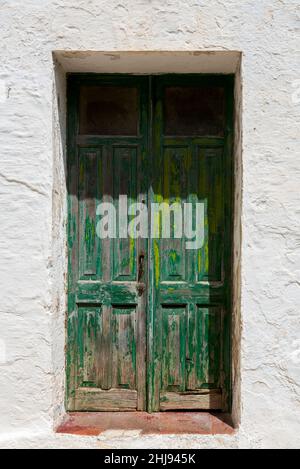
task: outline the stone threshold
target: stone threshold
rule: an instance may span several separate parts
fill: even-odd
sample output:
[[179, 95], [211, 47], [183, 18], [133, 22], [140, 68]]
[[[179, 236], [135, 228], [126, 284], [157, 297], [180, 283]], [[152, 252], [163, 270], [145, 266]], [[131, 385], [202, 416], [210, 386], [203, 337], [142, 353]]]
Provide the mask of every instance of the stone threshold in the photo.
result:
[[131, 431], [134, 430], [139, 431], [143, 434], [200, 434], [204, 435], [225, 434], [229, 435], [235, 432], [230, 420], [229, 414], [204, 412], [169, 411], [167, 412], [159, 412], [150, 414], [145, 412], [72, 412], [67, 414], [62, 422], [56, 430], [57, 433], [61, 433], [90, 436], [96, 436], [106, 431], [115, 430]]

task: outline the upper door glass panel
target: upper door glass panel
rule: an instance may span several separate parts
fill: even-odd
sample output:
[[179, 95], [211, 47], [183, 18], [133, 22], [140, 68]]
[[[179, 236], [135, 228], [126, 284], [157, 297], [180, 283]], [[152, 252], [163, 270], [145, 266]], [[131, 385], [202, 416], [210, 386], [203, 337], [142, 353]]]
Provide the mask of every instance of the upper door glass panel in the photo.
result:
[[111, 135], [134, 136], [138, 135], [139, 119], [139, 90], [135, 87], [105, 86], [81, 86], [80, 95], [79, 130], [80, 134], [95, 135]]
[[164, 99], [164, 134], [178, 136], [224, 136], [225, 115], [224, 94], [224, 89], [220, 87], [193, 87], [171, 86], [165, 88]]

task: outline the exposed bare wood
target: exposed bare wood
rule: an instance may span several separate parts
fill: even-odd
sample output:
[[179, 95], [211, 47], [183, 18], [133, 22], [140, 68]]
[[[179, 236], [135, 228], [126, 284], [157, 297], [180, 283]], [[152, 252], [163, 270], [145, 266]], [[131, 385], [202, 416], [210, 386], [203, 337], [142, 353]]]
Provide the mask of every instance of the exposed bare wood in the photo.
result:
[[78, 388], [76, 391], [75, 404], [78, 411], [82, 410], [91, 411], [117, 411], [121, 410], [126, 411], [133, 411], [137, 409], [137, 390], [117, 389], [104, 390], [96, 388]]
[[195, 392], [188, 393], [190, 392], [175, 393], [177, 392], [160, 392], [160, 410], [164, 411], [169, 410], [178, 410], [182, 409], [189, 410], [197, 409], [202, 410], [217, 410], [222, 408], [222, 394], [218, 391], [212, 390], [207, 391]]

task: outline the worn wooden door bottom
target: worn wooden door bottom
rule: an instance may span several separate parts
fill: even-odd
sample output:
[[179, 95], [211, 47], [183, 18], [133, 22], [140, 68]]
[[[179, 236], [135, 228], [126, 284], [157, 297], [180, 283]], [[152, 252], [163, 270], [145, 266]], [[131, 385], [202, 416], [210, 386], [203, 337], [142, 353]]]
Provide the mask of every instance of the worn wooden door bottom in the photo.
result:
[[[76, 390], [75, 406], [78, 411], [137, 411], [137, 391], [133, 390], [126, 390], [112, 389], [105, 391], [93, 388], [86, 390], [86, 388]], [[206, 410], [218, 410], [222, 409], [222, 394], [221, 390], [201, 390], [192, 392], [160, 392], [160, 411], [181, 410], [193, 410], [197, 409]]]
[[192, 392], [187, 391], [185, 392], [160, 392], [160, 411], [177, 410], [192, 410], [196, 409], [207, 410], [217, 410], [222, 409], [222, 394], [220, 390], [199, 390]]

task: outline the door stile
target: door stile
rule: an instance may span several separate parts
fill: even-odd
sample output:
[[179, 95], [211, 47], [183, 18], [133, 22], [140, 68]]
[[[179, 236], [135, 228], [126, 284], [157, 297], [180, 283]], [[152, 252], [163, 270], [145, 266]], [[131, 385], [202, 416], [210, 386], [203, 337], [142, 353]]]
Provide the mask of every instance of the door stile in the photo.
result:
[[153, 356], [154, 324], [154, 317], [153, 312], [154, 308], [153, 301], [153, 253], [151, 247], [152, 246], [151, 239], [151, 204], [153, 200], [153, 173], [154, 169], [153, 146], [153, 114], [154, 116], [152, 93], [153, 93], [152, 76], [148, 76], [148, 107], [149, 111], [148, 142], [148, 160], [149, 162], [147, 195], [148, 205], [148, 224], [149, 234], [147, 242], [147, 250], [148, 254], [147, 271], [148, 286], [147, 291], [147, 303], [148, 303], [146, 324], [147, 332], [147, 351], [146, 355], [147, 359], [147, 387], [146, 392], [147, 406], [147, 410], [150, 414], [152, 411], [153, 381], [153, 362], [154, 358]]
[[[138, 397], [137, 410], [146, 410], [147, 406], [147, 318], [148, 310], [147, 301], [149, 284], [148, 273], [149, 258], [148, 257], [148, 248], [149, 232], [147, 238], [139, 237], [137, 241], [137, 269], [138, 283], [142, 285], [137, 285], [138, 291], [137, 338], [137, 377]], [[149, 81], [146, 79], [144, 85], [141, 91], [141, 99], [142, 103], [141, 112], [141, 132], [145, 137], [141, 149], [141, 156], [138, 161], [137, 174], [140, 176], [137, 178], [138, 190], [138, 203], [145, 204], [148, 209], [148, 188], [149, 182], [148, 178], [149, 166], [148, 153], [149, 155], [149, 124], [150, 120], [149, 97]]]
[[[154, 412], [159, 411], [159, 397], [161, 366], [161, 356], [162, 345], [161, 340], [162, 336], [160, 327], [161, 323], [159, 315], [160, 309], [157, 302], [156, 287], [156, 282], [159, 274], [158, 269], [158, 241], [149, 236], [149, 256], [150, 260], [149, 273], [149, 350], [148, 354], [149, 360], [148, 367], [149, 371], [148, 392], [148, 412]], [[158, 89], [156, 85], [156, 78], [154, 75], [151, 79], [151, 139], [151, 182], [149, 199], [152, 204], [158, 202], [157, 197], [154, 195], [160, 190], [157, 187], [157, 174], [161, 174], [162, 169], [160, 153], [162, 144], [162, 134], [161, 130], [162, 120], [162, 102], [158, 94]]]

